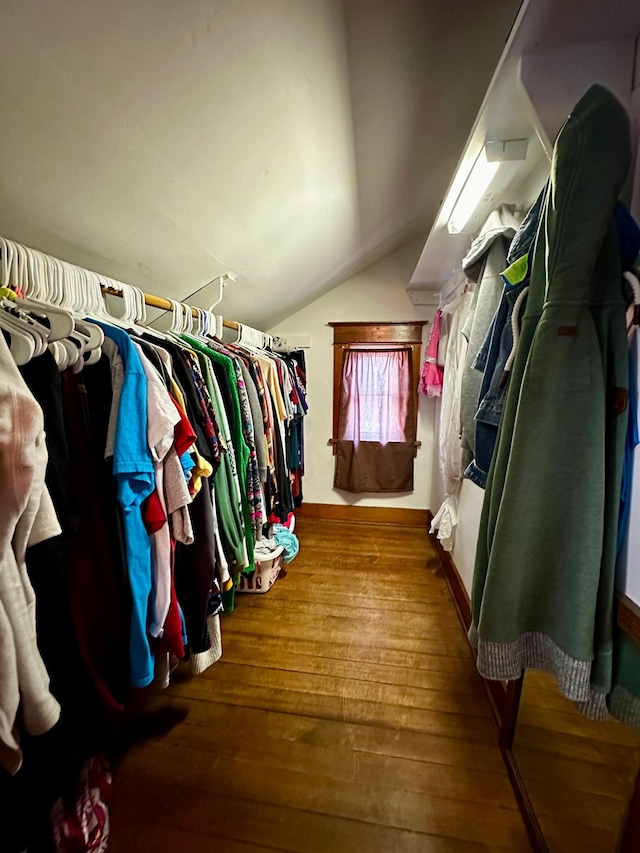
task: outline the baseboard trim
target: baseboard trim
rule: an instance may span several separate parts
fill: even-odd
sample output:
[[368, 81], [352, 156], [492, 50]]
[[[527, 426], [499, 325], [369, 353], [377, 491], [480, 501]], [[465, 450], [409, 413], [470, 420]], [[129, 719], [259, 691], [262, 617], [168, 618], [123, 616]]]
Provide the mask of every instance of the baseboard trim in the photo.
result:
[[[506, 689], [502, 682], [489, 680], [482, 678], [498, 729], [500, 750], [534, 851], [538, 853], [548, 853], [548, 849], [523, 780], [512, 751], [522, 680], [507, 682]], [[429, 511], [429, 537], [438, 555], [448, 589], [460, 622], [467, 638], [472, 619], [471, 600], [453, 560], [449, 552], [445, 551], [436, 535], [430, 531], [432, 515]], [[472, 654], [476, 658], [476, 649], [469, 643]]]
[[522, 815], [529, 838], [535, 853], [549, 853], [549, 849], [543, 834], [534, 809], [526, 789], [526, 785], [523, 779], [512, 751], [501, 748], [502, 755], [520, 811]]
[[295, 514], [298, 519], [311, 519], [398, 525], [402, 526], [426, 528], [429, 522], [430, 512], [426, 510], [393, 507], [375, 507], [341, 504], [304, 503], [301, 507], [295, 510]]
[[430, 531], [433, 518], [432, 514], [429, 510], [428, 514], [429, 536], [430, 540], [438, 554], [439, 559], [442, 566], [446, 582], [450, 593], [460, 622], [466, 634], [470, 628], [472, 619], [471, 601], [463, 582], [449, 552], [444, 549], [436, 534]]
[[[446, 583], [461, 625], [467, 637], [472, 619], [471, 600], [453, 560], [449, 552], [445, 550], [435, 533], [429, 532], [429, 537], [438, 555], [443, 571]], [[498, 727], [501, 730], [506, 711], [505, 704], [507, 694], [502, 683], [483, 679]], [[476, 649], [469, 643], [474, 659], [476, 658]], [[432, 515], [429, 510], [429, 531], [431, 526]]]

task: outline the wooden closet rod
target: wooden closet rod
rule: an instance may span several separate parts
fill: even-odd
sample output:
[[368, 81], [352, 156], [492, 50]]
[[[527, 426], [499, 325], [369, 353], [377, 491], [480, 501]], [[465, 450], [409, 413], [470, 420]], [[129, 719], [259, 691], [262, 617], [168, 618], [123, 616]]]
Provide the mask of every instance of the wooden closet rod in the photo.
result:
[[[158, 308], [168, 310], [172, 310], [172, 302], [168, 299], [151, 294], [143, 293], [144, 300], [147, 305]], [[101, 285], [103, 293], [116, 296], [123, 297], [123, 293], [121, 291]], [[223, 319], [223, 327], [239, 331], [239, 326], [237, 322], [231, 320]], [[194, 317], [198, 316], [196, 308], [190, 308]]]
[[[172, 310], [172, 302], [165, 298], [146, 293], [143, 293], [144, 300], [147, 305], [167, 310]], [[21, 245], [1, 238], [3, 247], [7, 245], [13, 248], [14, 252], [18, 252], [20, 247], [27, 252], [34, 252], [42, 258], [48, 258], [53, 261], [66, 267], [73, 267], [76, 269], [81, 269], [67, 263], [27, 248], [19, 246]], [[100, 282], [100, 286], [103, 293], [109, 294], [123, 298], [123, 292], [115, 287], [111, 287]], [[229, 320], [223, 318], [223, 326], [227, 328], [239, 331], [239, 323]], [[197, 309], [191, 308], [192, 313], [194, 317], [198, 317]]]

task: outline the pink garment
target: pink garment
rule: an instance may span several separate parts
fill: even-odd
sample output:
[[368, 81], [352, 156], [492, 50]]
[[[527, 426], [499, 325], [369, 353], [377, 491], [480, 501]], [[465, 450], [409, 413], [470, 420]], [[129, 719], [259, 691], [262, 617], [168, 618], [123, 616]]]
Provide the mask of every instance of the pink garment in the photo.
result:
[[406, 349], [382, 350], [378, 351], [351, 349], [346, 355], [343, 373], [341, 423], [342, 429], [339, 439], [351, 441], [357, 446], [359, 442], [378, 442], [383, 445], [393, 442], [405, 442], [410, 390], [410, 369], [409, 354]]
[[441, 328], [442, 309], [438, 309], [435, 316], [427, 345], [425, 360], [422, 367], [420, 382], [420, 389], [422, 393], [429, 397], [441, 397], [443, 381], [443, 369], [437, 362]]
[[110, 834], [109, 811], [113, 782], [112, 775], [103, 757], [99, 756], [85, 762], [74, 790], [68, 797], [59, 799], [51, 811], [51, 816], [56, 853], [106, 853]]

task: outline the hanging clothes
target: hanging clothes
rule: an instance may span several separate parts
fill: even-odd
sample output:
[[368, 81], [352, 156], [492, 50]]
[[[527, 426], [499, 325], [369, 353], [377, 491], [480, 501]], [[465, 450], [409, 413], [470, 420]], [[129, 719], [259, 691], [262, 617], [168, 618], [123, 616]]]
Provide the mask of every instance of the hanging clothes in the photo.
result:
[[22, 764], [22, 754], [15, 727], [19, 704], [22, 709], [22, 725], [28, 734], [39, 735], [51, 730], [60, 717], [60, 706], [49, 690], [49, 678], [37, 645], [35, 597], [26, 566], [26, 548], [60, 535], [61, 531], [45, 481], [47, 458], [42, 411], [17, 369], [3, 335], [0, 336], [0, 459], [3, 502], [0, 541], [0, 762], [13, 774]]
[[441, 396], [443, 380], [443, 367], [438, 362], [438, 356], [441, 333], [442, 310], [440, 307], [436, 312], [429, 337], [426, 350], [425, 360], [422, 367], [420, 381], [420, 389], [423, 394], [429, 397], [437, 397]]
[[[465, 277], [454, 274], [445, 287], [449, 295], [443, 309], [443, 316], [448, 328], [438, 439], [440, 472], [444, 483], [445, 497], [431, 524], [431, 533], [436, 532], [445, 550], [452, 551], [455, 541], [455, 533], [458, 521], [457, 502], [463, 475], [461, 436], [461, 386], [468, 345], [467, 339], [462, 331], [472, 308], [473, 295], [469, 290]], [[451, 289], [452, 281], [456, 290]]]
[[484, 489], [493, 454], [499, 425], [505, 401], [509, 374], [512, 364], [514, 344], [514, 332], [518, 332], [521, 315], [526, 305], [526, 295], [519, 300], [520, 294], [528, 289], [530, 273], [529, 251], [538, 228], [545, 191], [543, 190], [523, 221], [510, 246], [506, 260], [509, 266], [501, 275], [504, 285], [501, 299], [481, 348], [473, 360], [472, 365], [482, 376], [475, 419], [474, 457], [465, 470], [464, 475]]
[[[139, 328], [124, 329], [103, 315], [93, 322], [105, 333], [100, 360], [60, 370], [49, 350], [17, 369], [5, 337], [0, 335], [0, 416], [3, 420], [0, 460], [4, 490], [0, 584], [0, 759], [0, 794], [12, 813], [0, 828], [0, 845], [18, 849], [45, 844], [50, 834], [49, 811], [59, 797], [58, 828], [88, 802], [75, 783], [119, 725], [132, 687], [167, 686], [178, 660], [186, 661], [195, 675], [210, 667], [222, 654], [221, 612], [233, 608], [234, 583], [254, 566], [254, 545], [271, 533], [269, 522], [290, 519], [295, 485], [299, 501], [304, 461], [302, 422], [307, 410], [304, 354], [255, 353], [210, 339], [156, 335]], [[100, 812], [108, 828], [107, 806]]]
[[118, 488], [118, 497], [123, 513], [126, 555], [132, 600], [132, 613], [130, 643], [130, 660], [131, 682], [134, 687], [144, 687], [150, 685], [154, 675], [154, 663], [147, 632], [147, 608], [152, 586], [151, 545], [142, 514], [142, 503], [152, 493], [155, 484], [152, 452], [148, 442], [148, 416], [147, 379], [139, 356], [130, 337], [121, 329], [99, 322], [107, 338], [114, 342], [121, 365], [112, 362], [112, 379], [114, 391], [110, 421], [110, 432], [107, 439], [107, 453], [113, 448], [113, 472]]
[[613, 217], [614, 206], [630, 164], [629, 119], [623, 107], [605, 88], [594, 85], [580, 101], [565, 124], [555, 144], [550, 180], [533, 255], [529, 295], [483, 507], [473, 581], [473, 621], [470, 636], [478, 651], [478, 668], [486, 678], [517, 679], [525, 666], [553, 672], [561, 693], [579, 703], [583, 712], [598, 718], [606, 713], [605, 699], [612, 685], [613, 584], [622, 463], [626, 431], [628, 374], [624, 298], [621, 282], [620, 257]]
[[462, 268], [469, 280], [476, 283], [472, 287], [474, 298], [471, 310], [462, 331], [468, 342], [461, 387], [461, 409], [463, 456], [463, 468], [467, 467], [472, 460], [475, 452], [475, 420], [482, 377], [473, 367], [473, 363], [483, 343], [500, 301], [503, 285], [501, 274], [506, 266], [506, 257], [510, 242], [521, 224], [509, 206], [502, 205], [490, 214], [462, 263]]

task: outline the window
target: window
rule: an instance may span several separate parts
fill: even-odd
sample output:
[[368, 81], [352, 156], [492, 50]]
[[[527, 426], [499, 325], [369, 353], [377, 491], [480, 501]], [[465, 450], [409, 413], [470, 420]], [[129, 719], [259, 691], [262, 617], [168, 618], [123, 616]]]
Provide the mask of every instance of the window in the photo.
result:
[[350, 440], [357, 444], [361, 441], [378, 442], [385, 445], [391, 442], [404, 442], [406, 438], [407, 421], [411, 386], [409, 349], [368, 349], [350, 348], [344, 357], [341, 395], [342, 415], [339, 419], [339, 439]]
[[331, 323], [334, 330], [334, 402], [332, 443], [336, 459], [335, 488], [353, 492], [380, 491], [410, 491], [413, 487], [413, 461], [418, 445], [416, 441], [417, 415], [417, 385], [423, 322], [386, 324], [372, 323]]

